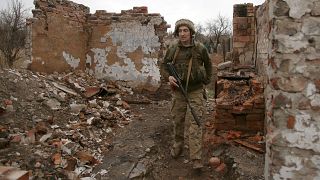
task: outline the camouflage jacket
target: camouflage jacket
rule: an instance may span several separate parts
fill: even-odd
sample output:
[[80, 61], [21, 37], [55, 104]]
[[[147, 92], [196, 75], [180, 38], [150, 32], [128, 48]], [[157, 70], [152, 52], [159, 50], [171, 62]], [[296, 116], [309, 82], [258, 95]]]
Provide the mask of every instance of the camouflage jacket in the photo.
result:
[[212, 64], [207, 50], [202, 43], [196, 42], [189, 46], [184, 46], [179, 42], [169, 47], [163, 60], [162, 67], [164, 71], [163, 76], [167, 81], [169, 74], [166, 64], [167, 63], [172, 61], [176, 69], [182, 80], [182, 83], [185, 87], [186, 83], [188, 74], [188, 69], [189, 63], [192, 57], [192, 63], [191, 72], [189, 78], [188, 87], [188, 91], [196, 90], [203, 87], [203, 84], [209, 84], [211, 80], [212, 76]]

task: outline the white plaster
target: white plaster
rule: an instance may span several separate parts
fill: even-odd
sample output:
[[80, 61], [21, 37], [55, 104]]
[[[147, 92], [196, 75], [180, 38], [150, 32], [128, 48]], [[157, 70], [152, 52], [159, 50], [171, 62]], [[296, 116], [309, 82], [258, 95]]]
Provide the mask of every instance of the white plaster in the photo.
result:
[[114, 46], [119, 46], [117, 45], [121, 44], [120, 48], [121, 48], [126, 52], [132, 52], [141, 47], [143, 52], [147, 54], [154, 52], [161, 45], [159, 41], [158, 36], [155, 35], [154, 24], [150, 23], [149, 22], [147, 26], [141, 26], [141, 23], [137, 22], [124, 22], [126, 23], [122, 23], [112, 24], [112, 30], [105, 35], [106, 38], [112, 37], [111, 38]]
[[105, 43], [107, 40], [107, 38], [105, 37], [101, 37], [100, 40], [101, 43]]
[[313, 156], [312, 156], [311, 160], [316, 167], [318, 167], [319, 171], [320, 169], [320, 156], [319, 155], [315, 155]]
[[308, 98], [309, 97], [315, 94], [317, 90], [316, 91], [316, 87], [314, 83], [308, 83], [307, 88], [304, 90], [306, 91], [305, 94]]
[[311, 101], [310, 102], [311, 106], [316, 107], [320, 107], [320, 95], [318, 94], [316, 94], [314, 95], [309, 98]]
[[310, 17], [308, 18], [304, 18], [303, 21], [302, 25], [303, 25], [301, 30], [302, 30], [303, 33], [307, 35], [314, 35], [318, 36], [320, 33], [320, 22], [319, 17]]
[[317, 0], [285, 0], [287, 3], [290, 9], [289, 14], [290, 17], [299, 19], [300, 18], [305, 14], [311, 12], [311, 8], [313, 7], [313, 2]]
[[110, 50], [110, 48], [101, 49], [99, 48], [94, 48], [90, 50], [95, 53], [94, 54], [93, 63], [95, 63], [95, 68], [94, 72], [95, 76], [99, 78], [99, 77], [103, 77], [105, 72], [104, 69], [104, 67], [106, 67], [107, 58], [106, 58], [108, 53]]
[[152, 18], [149, 23], [149, 24], [156, 25], [160, 25], [163, 21], [161, 17], [156, 17], [158, 18]]
[[286, 130], [282, 131], [282, 137], [288, 141], [289, 142], [288, 146], [291, 147], [297, 147], [303, 149], [310, 149], [316, 152], [320, 152], [320, 145], [319, 141], [320, 137], [319, 128], [316, 123], [312, 119], [310, 115], [304, 112], [300, 112], [299, 114], [295, 116], [296, 122], [294, 126], [294, 131], [290, 130]]
[[274, 174], [273, 179], [277, 180], [290, 179], [294, 178], [294, 172], [297, 171], [301, 170], [303, 167], [302, 162], [302, 158], [296, 156], [288, 155], [286, 156], [285, 157], [285, 165], [287, 166], [281, 166], [281, 168], [279, 172], [279, 174]]
[[91, 68], [93, 62], [92, 61], [91, 55], [90, 57], [87, 53], [86, 58], [86, 64], [89, 64], [90, 68], [86, 68], [86, 72], [90, 75], [93, 75], [94, 73], [92, 69]]
[[86, 56], [86, 64], [89, 64], [91, 67], [92, 63], [91, 56], [87, 55]]
[[318, 170], [317, 171], [317, 175], [313, 178], [316, 179], [320, 179], [320, 156], [319, 155], [316, 155], [312, 156], [311, 160], [312, 162]]
[[307, 87], [304, 93], [305, 93], [306, 97], [308, 97], [308, 98], [310, 101], [311, 106], [316, 107], [320, 107], [320, 95], [316, 93], [317, 90], [315, 84], [313, 83], [308, 83]]
[[[150, 82], [153, 86], [157, 86], [159, 82], [161, 77], [159, 68], [157, 66], [157, 58], [146, 58], [142, 59], [143, 66], [141, 70], [142, 71], [138, 71], [134, 62], [130, 59], [125, 56], [121, 49], [118, 49], [117, 53], [118, 57], [123, 59], [125, 65], [121, 65], [117, 62], [110, 66], [106, 66], [108, 61], [107, 56], [110, 50], [111, 49], [105, 48], [107, 49], [101, 49], [95, 48], [90, 50], [94, 53], [94, 60], [93, 60], [96, 65], [95, 70], [94, 68], [94, 73], [97, 78], [107, 78], [112, 80], [135, 81], [139, 83], [144, 83], [151, 78], [151, 82]], [[92, 59], [87, 57], [87, 61], [90, 61]]]
[[[104, 49], [94, 48], [90, 50], [94, 53], [93, 60], [87, 54], [87, 63], [95, 64], [94, 75], [98, 78], [107, 78], [113, 80], [132, 81], [136, 82], [133, 84], [139, 85], [147, 83], [145, 82], [151, 83], [152, 86], [158, 87], [160, 83], [160, 70], [158, 66], [158, 58], [146, 58], [141, 59], [141, 62], [135, 62], [127, 56], [128, 53], [133, 52], [141, 48], [143, 54], [149, 55], [158, 51], [160, 48], [161, 43], [159, 42], [159, 38], [155, 34], [154, 24], [160, 24], [163, 20], [160, 18], [152, 18], [147, 25], [141, 25], [141, 23], [137, 21], [132, 22], [114, 23], [111, 26], [111, 30], [100, 39], [101, 42], [107, 39], [111, 39], [113, 46], [116, 46], [117, 50], [117, 56], [124, 64], [116, 62], [110, 66], [108, 64], [108, 60], [107, 58], [110, 51], [108, 48]], [[138, 71], [135, 63], [142, 63], [142, 68]]]
[[284, 53], [291, 53], [302, 48], [307, 48], [309, 44], [302, 33], [300, 32], [298, 33], [297, 33], [293, 36], [284, 35], [280, 34], [276, 34], [275, 37], [284, 47], [279, 47], [279, 50]]
[[75, 69], [76, 68], [78, 67], [80, 62], [80, 58], [75, 58], [71, 55], [67, 53], [64, 51], [63, 52], [63, 56], [66, 61], [71, 67]]
[[297, 65], [295, 69], [297, 73], [299, 73], [304, 74], [306, 70], [307, 66], [305, 65], [299, 65], [298, 67]]

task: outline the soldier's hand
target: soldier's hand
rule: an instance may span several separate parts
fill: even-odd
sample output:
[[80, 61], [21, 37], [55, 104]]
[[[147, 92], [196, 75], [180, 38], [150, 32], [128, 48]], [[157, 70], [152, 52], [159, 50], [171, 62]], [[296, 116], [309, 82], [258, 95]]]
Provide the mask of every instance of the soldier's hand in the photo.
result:
[[175, 87], [179, 87], [177, 83], [177, 81], [173, 76], [169, 76], [169, 78], [168, 78], [170, 86]]

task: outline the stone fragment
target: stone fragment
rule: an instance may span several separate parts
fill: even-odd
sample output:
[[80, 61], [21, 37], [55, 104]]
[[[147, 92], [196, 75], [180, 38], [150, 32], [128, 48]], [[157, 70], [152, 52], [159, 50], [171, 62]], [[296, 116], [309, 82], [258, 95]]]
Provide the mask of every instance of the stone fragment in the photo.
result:
[[288, 108], [292, 107], [292, 100], [288, 97], [281, 93], [279, 95], [275, 96], [272, 103], [274, 108], [279, 108], [283, 107], [284, 108]]
[[129, 176], [129, 179], [132, 179], [140, 177], [141, 178], [146, 174], [147, 170], [144, 164], [140, 162], [138, 162], [134, 169], [131, 172]]
[[53, 110], [57, 110], [61, 109], [60, 105], [62, 104], [57, 100], [55, 99], [50, 99], [45, 102], [45, 103], [49, 108]]
[[209, 164], [212, 168], [216, 168], [220, 165], [221, 161], [218, 157], [211, 157], [209, 160]]
[[215, 171], [219, 173], [224, 174], [227, 170], [226, 164], [222, 162], [215, 170]]

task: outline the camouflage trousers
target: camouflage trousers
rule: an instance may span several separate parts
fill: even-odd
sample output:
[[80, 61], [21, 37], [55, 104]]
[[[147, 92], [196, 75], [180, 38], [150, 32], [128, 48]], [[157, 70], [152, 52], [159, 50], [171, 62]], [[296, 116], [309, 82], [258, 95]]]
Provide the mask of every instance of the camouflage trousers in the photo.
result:
[[[202, 127], [198, 127], [198, 126], [194, 120], [190, 110], [183, 95], [180, 91], [176, 90], [173, 94], [173, 98], [171, 112], [173, 118], [174, 126], [174, 146], [183, 146], [184, 142], [184, 136], [185, 128], [187, 128], [188, 135], [190, 159], [193, 160], [197, 159], [201, 159], [202, 151]], [[191, 105], [195, 111], [200, 121], [203, 121], [204, 103], [203, 92], [202, 88], [188, 93], [189, 100]]]

